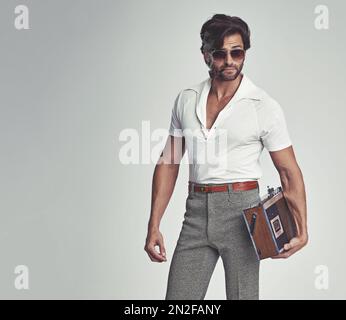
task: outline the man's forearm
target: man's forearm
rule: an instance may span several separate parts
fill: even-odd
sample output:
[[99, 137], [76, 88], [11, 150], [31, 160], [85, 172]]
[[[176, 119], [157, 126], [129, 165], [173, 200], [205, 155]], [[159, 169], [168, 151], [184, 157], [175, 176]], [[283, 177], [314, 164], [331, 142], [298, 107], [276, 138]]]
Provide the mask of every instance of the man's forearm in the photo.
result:
[[295, 218], [297, 224], [298, 232], [298, 236], [308, 237], [307, 228], [307, 213], [306, 196], [305, 189], [302, 172], [298, 166], [292, 170], [285, 169], [280, 172], [280, 177], [283, 189], [284, 195], [287, 201], [288, 206]]
[[148, 229], [153, 230], [158, 229], [162, 217], [167, 207], [172, 194], [174, 189], [179, 170], [179, 164], [157, 164], [154, 171], [153, 177], [152, 188], [151, 209], [150, 218], [148, 224]]

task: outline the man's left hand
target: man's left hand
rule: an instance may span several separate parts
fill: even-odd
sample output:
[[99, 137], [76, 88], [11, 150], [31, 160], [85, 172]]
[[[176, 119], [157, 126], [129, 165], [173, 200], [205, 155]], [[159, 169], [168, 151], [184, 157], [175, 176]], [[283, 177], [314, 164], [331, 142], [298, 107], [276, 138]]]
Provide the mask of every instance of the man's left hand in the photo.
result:
[[271, 257], [273, 259], [283, 258], [287, 258], [291, 256], [293, 254], [301, 249], [307, 244], [308, 240], [308, 236], [307, 235], [303, 235], [301, 236], [295, 237], [290, 240], [290, 242], [285, 244], [284, 247], [284, 251], [281, 253], [275, 256]]

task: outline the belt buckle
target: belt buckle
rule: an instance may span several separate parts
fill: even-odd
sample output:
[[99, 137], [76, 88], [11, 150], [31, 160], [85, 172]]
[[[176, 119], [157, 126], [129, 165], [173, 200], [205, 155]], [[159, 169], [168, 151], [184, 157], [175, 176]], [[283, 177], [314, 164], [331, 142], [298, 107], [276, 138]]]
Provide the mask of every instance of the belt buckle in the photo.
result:
[[208, 186], [200, 186], [200, 191], [203, 192], [208, 192], [209, 189]]

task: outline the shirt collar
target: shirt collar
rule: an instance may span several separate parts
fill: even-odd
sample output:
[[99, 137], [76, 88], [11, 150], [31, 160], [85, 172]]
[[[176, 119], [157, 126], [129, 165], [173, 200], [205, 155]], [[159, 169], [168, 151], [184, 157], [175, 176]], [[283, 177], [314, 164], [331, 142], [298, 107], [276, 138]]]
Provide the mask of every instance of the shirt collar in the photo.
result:
[[[215, 126], [222, 121], [222, 115], [229, 109], [238, 101], [242, 99], [260, 100], [264, 91], [254, 85], [252, 81], [244, 74], [242, 74], [243, 76], [241, 81], [235, 93], [228, 104], [220, 113], [215, 122]], [[201, 124], [201, 128], [206, 128], [206, 107], [207, 99], [211, 86], [211, 80], [213, 80], [209, 77], [197, 85], [187, 88], [197, 92], [196, 110], [196, 114]]]
[[[242, 81], [241, 81], [239, 86], [231, 100], [234, 102], [245, 98], [249, 99], [260, 100], [262, 99], [263, 93], [261, 89], [254, 84], [248, 76], [242, 73], [243, 75]], [[200, 95], [205, 92], [209, 93], [209, 92], [211, 85], [211, 78], [209, 77], [197, 85], [196, 85], [188, 87], [187, 89], [189, 89], [193, 90], [199, 94]]]

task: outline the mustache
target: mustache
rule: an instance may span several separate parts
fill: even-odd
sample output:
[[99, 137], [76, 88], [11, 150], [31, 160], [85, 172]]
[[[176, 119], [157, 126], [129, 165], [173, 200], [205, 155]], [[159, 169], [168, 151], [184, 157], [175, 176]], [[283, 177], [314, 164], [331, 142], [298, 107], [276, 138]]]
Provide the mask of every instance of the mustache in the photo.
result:
[[228, 68], [233, 68], [237, 70], [239, 69], [235, 66], [226, 66], [222, 68], [221, 71], [222, 71]]

